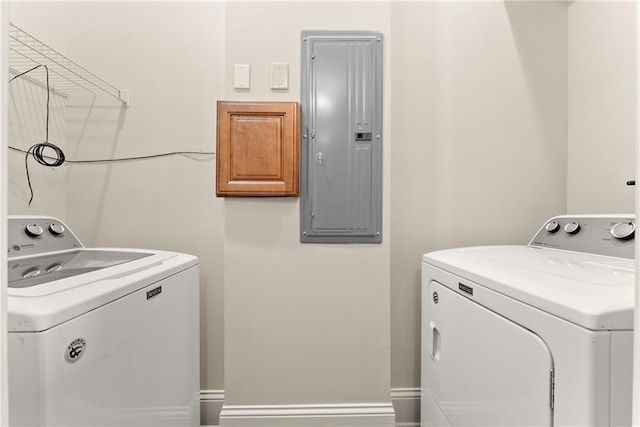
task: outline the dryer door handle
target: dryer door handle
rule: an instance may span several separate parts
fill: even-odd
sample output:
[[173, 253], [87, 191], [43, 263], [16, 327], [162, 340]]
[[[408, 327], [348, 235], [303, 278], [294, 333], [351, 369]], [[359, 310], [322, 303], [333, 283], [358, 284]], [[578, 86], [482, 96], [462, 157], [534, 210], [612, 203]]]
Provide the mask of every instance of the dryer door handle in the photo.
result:
[[440, 359], [441, 335], [434, 321], [430, 321], [429, 325], [431, 332], [432, 341], [431, 354], [432, 359], [436, 360]]

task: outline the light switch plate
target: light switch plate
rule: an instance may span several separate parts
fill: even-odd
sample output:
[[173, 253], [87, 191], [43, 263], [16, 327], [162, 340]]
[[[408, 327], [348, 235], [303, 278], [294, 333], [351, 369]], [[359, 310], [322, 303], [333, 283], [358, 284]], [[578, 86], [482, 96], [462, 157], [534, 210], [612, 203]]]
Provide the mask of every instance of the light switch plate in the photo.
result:
[[234, 73], [234, 88], [239, 89], [250, 89], [250, 65], [246, 64], [235, 64]]
[[288, 89], [288, 63], [271, 63], [271, 89], [277, 89], [281, 90], [284, 89]]

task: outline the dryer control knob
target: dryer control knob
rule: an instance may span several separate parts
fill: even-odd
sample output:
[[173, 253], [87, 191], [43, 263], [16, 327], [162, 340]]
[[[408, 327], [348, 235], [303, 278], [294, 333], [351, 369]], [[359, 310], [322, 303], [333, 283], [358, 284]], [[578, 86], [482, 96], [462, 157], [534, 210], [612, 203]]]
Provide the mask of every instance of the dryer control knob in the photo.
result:
[[550, 233], [556, 233], [560, 228], [560, 224], [556, 221], [550, 221], [545, 227], [546, 231]]
[[626, 240], [634, 237], [635, 229], [635, 223], [628, 221], [630, 222], [621, 222], [616, 224], [611, 228], [610, 233], [614, 238], [621, 240]]
[[51, 223], [49, 226], [49, 230], [51, 233], [52, 234], [57, 236], [63, 234], [65, 230], [64, 226], [58, 223]]
[[579, 223], [575, 222], [571, 222], [571, 223], [566, 224], [564, 228], [565, 232], [569, 234], [576, 234], [580, 231], [581, 227]]
[[25, 227], [25, 231], [28, 236], [33, 237], [37, 237], [42, 235], [43, 231], [42, 227], [37, 224], [33, 223], [29, 224]]

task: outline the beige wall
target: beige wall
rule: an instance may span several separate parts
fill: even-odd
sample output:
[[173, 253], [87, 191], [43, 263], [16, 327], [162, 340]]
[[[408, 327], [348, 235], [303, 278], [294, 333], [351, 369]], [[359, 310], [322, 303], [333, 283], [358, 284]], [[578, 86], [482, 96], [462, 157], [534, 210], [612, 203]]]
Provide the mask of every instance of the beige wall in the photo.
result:
[[[224, 56], [224, 4], [217, 2], [67, 2], [11, 2], [10, 14], [13, 21], [111, 83], [130, 90], [131, 106], [127, 109], [106, 97], [72, 96], [67, 103], [64, 134], [58, 141], [68, 157], [77, 159], [132, 156], [180, 150], [215, 151], [215, 101], [223, 96]], [[105, 165], [68, 165], [56, 170], [33, 165], [36, 200], [29, 210], [25, 206], [22, 156], [12, 155], [10, 174], [11, 198], [9, 207], [10, 213], [56, 214], [61, 216], [87, 246], [147, 247], [188, 252], [199, 256], [201, 261], [201, 389], [223, 389], [223, 202], [215, 197], [215, 161], [213, 157], [180, 156]], [[40, 125], [43, 119], [35, 113], [26, 117]], [[27, 137], [15, 142], [27, 146]], [[46, 196], [47, 190], [55, 194], [55, 199]]]
[[635, 89], [636, 73], [635, 18], [634, 1], [594, 1], [578, 0], [569, 7], [568, 70], [569, 74], [568, 185], [567, 212], [572, 213], [629, 213], [634, 211], [634, 189], [625, 185], [626, 181], [635, 177], [634, 151], [635, 135]]
[[[215, 151], [215, 101], [220, 100], [300, 100], [300, 31], [315, 29], [376, 29], [385, 33], [384, 156], [384, 240], [382, 245], [303, 245], [299, 243], [299, 199], [216, 199], [214, 159], [188, 156], [97, 166], [68, 166], [55, 170], [32, 165], [36, 198], [32, 207], [27, 209], [23, 156], [9, 154], [9, 213], [59, 214], [88, 245], [149, 247], [192, 252], [202, 259], [202, 389], [225, 390], [228, 404], [272, 404], [387, 401], [390, 388], [419, 387], [420, 309], [420, 258], [423, 253], [447, 247], [500, 243], [524, 243], [546, 217], [565, 212], [632, 211], [633, 193], [622, 184], [633, 175], [633, 12], [631, 3], [577, 1], [449, 2], [41, 2], [13, 1], [10, 6], [11, 19], [111, 82], [131, 91], [131, 107], [125, 110], [106, 98], [70, 97], [66, 109], [54, 98], [55, 137], [71, 158], [135, 155], [178, 150]], [[11, 142], [27, 148], [42, 122], [42, 93], [21, 82], [13, 87], [9, 103]], [[289, 62], [290, 90], [269, 90], [269, 63]], [[233, 90], [233, 64], [251, 64], [252, 87], [247, 93]]]
[[558, 3], [542, 2], [425, 2], [394, 4], [392, 8], [393, 53], [391, 122], [393, 131], [392, 168], [392, 245], [391, 249], [392, 311], [392, 387], [420, 387], [420, 259], [425, 252], [449, 247], [485, 244], [524, 244], [545, 218], [564, 211], [566, 192], [566, 125], [567, 117], [566, 88], [566, 7]]
[[[391, 236], [389, 229], [390, 175], [387, 171], [384, 180], [384, 242], [378, 245], [328, 245], [299, 243], [299, 199], [225, 199], [225, 402], [232, 405], [324, 403], [389, 402], [389, 369], [390, 359], [389, 336], [389, 255]], [[390, 136], [390, 112], [389, 67], [390, 59], [389, 3], [309, 2], [256, 3], [231, 1], [227, 6], [226, 61], [226, 98], [233, 99], [300, 100], [300, 31], [316, 29], [356, 29], [379, 30], [385, 34], [385, 76], [384, 169], [389, 172]], [[291, 77], [289, 92], [273, 92], [268, 88], [270, 62], [288, 62]], [[233, 90], [232, 71], [236, 63], [251, 65], [252, 87], [248, 94]]]
[[[298, 199], [224, 201], [213, 197], [215, 169], [210, 161], [180, 157], [151, 161], [92, 166], [68, 166], [60, 170], [39, 169], [45, 178], [64, 173], [64, 183], [49, 183], [59, 193], [60, 213], [88, 245], [151, 247], [185, 251], [202, 257], [202, 389], [222, 389], [223, 300], [227, 307], [227, 369], [226, 397], [228, 402], [348, 402], [389, 401], [389, 234], [382, 245], [336, 246], [298, 244]], [[68, 102], [64, 148], [70, 158], [123, 156], [182, 149], [213, 150], [215, 138], [215, 100], [243, 98], [231, 88], [230, 70], [236, 62], [252, 64], [253, 88], [243, 99], [299, 99], [299, 32], [304, 28], [362, 28], [388, 31], [389, 4], [379, 3], [354, 20], [359, 4], [280, 4], [276, 14], [281, 19], [269, 26], [259, 17], [276, 12], [274, 8], [243, 3], [12, 3], [12, 19], [109, 81], [131, 90], [131, 107], [125, 110], [102, 96], [95, 100], [76, 97]], [[268, 62], [290, 63], [290, 91], [276, 94], [267, 89]], [[385, 230], [389, 230], [389, 174], [385, 180]], [[31, 213], [50, 213], [52, 202], [28, 209]], [[16, 201], [10, 208], [15, 212], [25, 208]], [[252, 359], [247, 351], [257, 349], [259, 357]], [[223, 270], [228, 295], [223, 299]], [[73, 31], [58, 23], [73, 22]], [[390, 86], [386, 84], [387, 118]], [[20, 158], [15, 158], [13, 167], [19, 172]], [[384, 140], [389, 140], [389, 126], [386, 122]], [[226, 90], [222, 85], [227, 70]], [[384, 158], [390, 159], [388, 146]], [[256, 8], [266, 8], [257, 15]], [[250, 376], [259, 369], [260, 376]]]

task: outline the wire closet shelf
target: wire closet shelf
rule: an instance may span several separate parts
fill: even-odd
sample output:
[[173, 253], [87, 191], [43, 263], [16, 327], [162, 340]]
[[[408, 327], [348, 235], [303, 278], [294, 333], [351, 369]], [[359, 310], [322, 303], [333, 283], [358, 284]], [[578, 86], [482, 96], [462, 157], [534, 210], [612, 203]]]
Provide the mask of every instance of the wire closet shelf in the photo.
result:
[[[128, 92], [117, 88], [58, 52], [46, 44], [10, 22], [9, 33], [9, 65], [10, 73], [16, 75], [38, 65], [46, 65], [49, 70], [50, 85], [53, 90], [64, 95], [72, 93], [91, 93], [95, 95], [99, 93], [106, 93], [128, 106]], [[31, 75], [24, 75], [39, 84], [45, 85], [44, 78], [40, 79]]]

